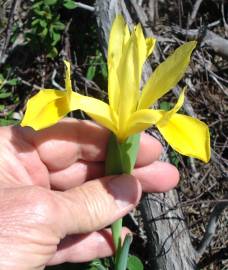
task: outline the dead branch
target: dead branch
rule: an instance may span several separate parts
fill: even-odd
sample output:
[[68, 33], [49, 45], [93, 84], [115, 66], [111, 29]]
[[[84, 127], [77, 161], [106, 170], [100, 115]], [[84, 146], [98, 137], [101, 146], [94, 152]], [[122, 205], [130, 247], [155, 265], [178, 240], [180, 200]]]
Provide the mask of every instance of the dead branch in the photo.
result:
[[196, 0], [196, 1], [193, 7], [193, 10], [188, 21], [188, 26], [190, 27], [195, 20], [199, 9], [201, 4], [203, 0]]
[[[209, 30], [205, 29], [205, 34], [203, 35], [199, 45], [202, 46], [208, 46], [213, 49], [216, 53], [228, 59], [228, 40], [225, 39], [221, 37], [213, 32]], [[184, 36], [191, 40], [196, 39], [194, 40], [198, 40], [200, 34], [200, 30], [194, 29], [191, 30], [183, 29], [177, 26], [173, 27], [173, 29], [176, 33], [180, 33]]]
[[11, 5], [11, 9], [10, 16], [8, 19], [8, 21], [6, 29], [5, 39], [2, 47], [0, 53], [0, 65], [5, 62], [6, 58], [7, 58], [8, 54], [7, 52], [10, 41], [11, 36], [13, 31], [12, 28], [13, 28], [13, 24], [15, 17], [16, 13], [17, 13], [21, 3], [21, 0], [13, 0]]
[[[222, 213], [225, 208], [228, 207], [228, 202], [226, 201], [221, 201], [223, 202], [219, 202], [214, 208], [210, 216], [203, 239], [202, 239], [200, 244], [197, 250], [198, 252], [198, 258], [200, 258], [204, 253], [210, 244], [212, 239], [215, 234], [218, 223], [218, 220]], [[225, 196], [225, 199], [228, 198], [228, 196]]]

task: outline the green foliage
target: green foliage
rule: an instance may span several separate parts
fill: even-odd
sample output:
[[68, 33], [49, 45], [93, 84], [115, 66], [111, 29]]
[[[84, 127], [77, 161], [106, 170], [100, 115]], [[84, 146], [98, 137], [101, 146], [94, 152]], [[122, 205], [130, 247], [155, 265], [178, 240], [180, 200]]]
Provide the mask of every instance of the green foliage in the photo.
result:
[[180, 154], [173, 150], [171, 150], [169, 154], [170, 161], [175, 167], [176, 165], [177, 169], [180, 161]]
[[108, 74], [107, 65], [105, 60], [101, 52], [97, 49], [96, 50], [96, 54], [94, 57], [90, 57], [88, 64], [88, 66], [89, 66], [87, 70], [86, 77], [87, 79], [92, 80], [96, 77], [94, 76], [101, 75], [105, 81], [106, 80], [108, 79]]
[[35, 48], [39, 47], [44, 49], [47, 57], [53, 59], [59, 54], [58, 50], [57, 45], [60, 41], [65, 28], [65, 24], [61, 21], [60, 12], [62, 8], [71, 9], [76, 8], [76, 4], [71, 0], [35, 0], [33, 6], [32, 4], [30, 19], [28, 25], [28, 29], [30, 29], [26, 34], [27, 39], [33, 46]]
[[163, 110], [167, 111], [171, 109], [172, 107], [171, 103], [166, 101], [162, 101], [160, 104], [160, 109]]
[[18, 98], [17, 96], [12, 94], [12, 88], [20, 84], [20, 82], [17, 78], [11, 77], [13, 78], [6, 78], [3, 73], [0, 73], [0, 111], [1, 115], [0, 120], [0, 126], [5, 126], [18, 123], [17, 122], [17, 121], [12, 118], [13, 111], [7, 109], [7, 104], [17, 104], [18, 102]]
[[129, 255], [127, 265], [127, 269], [130, 270], [143, 270], [144, 268], [144, 267], [141, 261], [138, 257], [131, 255]]

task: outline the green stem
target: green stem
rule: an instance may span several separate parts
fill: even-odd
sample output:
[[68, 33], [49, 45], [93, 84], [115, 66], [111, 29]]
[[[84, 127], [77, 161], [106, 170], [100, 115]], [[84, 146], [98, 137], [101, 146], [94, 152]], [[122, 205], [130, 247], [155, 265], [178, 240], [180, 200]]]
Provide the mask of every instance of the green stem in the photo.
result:
[[121, 237], [122, 223], [123, 219], [121, 218], [116, 221], [111, 225], [113, 240], [116, 252], [117, 250], [118, 252], [118, 250], [121, 246]]
[[[123, 142], [119, 143], [115, 135], [111, 134], [109, 141], [106, 159], [106, 167], [105, 169], [106, 175], [122, 174], [124, 173], [131, 174], [134, 167], [138, 151], [139, 144], [140, 138], [140, 134], [138, 134], [131, 136]], [[122, 218], [112, 224], [112, 232], [113, 240], [116, 252], [115, 263], [115, 269], [122, 270], [126, 270], [126, 263], [119, 262], [119, 258], [121, 261], [123, 257], [122, 253], [123, 253], [121, 242]], [[124, 257], [128, 256], [128, 252], [126, 256], [126, 250], [130, 250], [128, 246], [128, 249], [125, 248]], [[130, 246], [130, 241], [128, 245]]]

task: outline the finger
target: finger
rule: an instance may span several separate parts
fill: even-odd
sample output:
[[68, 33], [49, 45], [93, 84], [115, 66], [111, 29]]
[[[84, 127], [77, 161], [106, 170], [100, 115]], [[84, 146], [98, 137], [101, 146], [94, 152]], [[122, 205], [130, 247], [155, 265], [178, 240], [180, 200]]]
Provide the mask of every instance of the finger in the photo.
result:
[[[68, 118], [49, 128], [36, 132], [29, 128], [23, 128], [22, 131], [24, 137], [37, 147], [41, 160], [45, 163], [49, 170], [56, 171], [64, 169], [76, 162], [77, 160], [81, 160], [93, 162], [99, 161], [104, 161], [106, 153], [106, 149], [110, 132], [109, 131], [93, 122], [77, 120]], [[143, 133], [141, 140], [140, 148], [137, 160], [137, 166], [143, 166], [148, 164], [155, 160], [159, 157], [162, 148], [160, 143], [155, 139]]]
[[50, 177], [50, 184], [52, 189], [57, 190], [61, 190], [63, 191], [80, 185], [87, 180], [95, 179], [104, 176], [104, 163], [102, 162], [92, 162], [78, 161], [67, 168], [60, 170], [56, 171], [52, 171], [49, 173]]
[[142, 186], [143, 191], [148, 192], [164, 192], [168, 191], [173, 188], [178, 184], [179, 178], [179, 173], [176, 167], [168, 163], [159, 161], [156, 161], [146, 166], [140, 168], [136, 168], [133, 172], [133, 176], [134, 174], [140, 182]]
[[[101, 258], [113, 255], [114, 251], [114, 247], [112, 239], [112, 234], [110, 229], [104, 229], [100, 231], [78, 236], [79, 235], [70, 236], [66, 237], [63, 241], [61, 241], [56, 252], [53, 257], [49, 262], [48, 265], [53, 265], [60, 264], [66, 262], [85, 262], [90, 261], [97, 258]], [[126, 235], [126, 234], [130, 232], [127, 228], [124, 228], [123, 227], [121, 237], [123, 241]]]
[[58, 214], [59, 220], [62, 230], [61, 237], [71, 234], [86, 233], [99, 230], [105, 227], [126, 214], [136, 206], [141, 196], [141, 186], [135, 177], [128, 175], [120, 175], [122, 176], [109, 177], [105, 177], [101, 179], [86, 182], [81, 186], [62, 192], [55, 192], [59, 197], [58, 201], [62, 207]]

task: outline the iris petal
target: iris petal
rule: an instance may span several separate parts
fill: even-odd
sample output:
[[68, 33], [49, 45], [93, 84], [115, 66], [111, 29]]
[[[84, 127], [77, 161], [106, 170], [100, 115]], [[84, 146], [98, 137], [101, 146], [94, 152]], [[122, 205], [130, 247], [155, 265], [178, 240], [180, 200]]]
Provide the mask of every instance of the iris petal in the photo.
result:
[[133, 32], [125, 47], [123, 49], [123, 54], [121, 58], [117, 72], [120, 90], [119, 101], [119, 106], [118, 115], [122, 117], [120, 117], [120, 128], [126, 125], [126, 121], [131, 114], [136, 108], [138, 100], [139, 92], [139, 83], [138, 78], [139, 70], [139, 66], [137, 54], [137, 45], [135, 41], [135, 33]]
[[154, 38], [146, 38], [147, 53], [147, 58], [153, 51], [156, 43], [156, 39]]
[[144, 110], [142, 110], [134, 112], [129, 119], [128, 122], [126, 131], [122, 134], [120, 135], [122, 140], [126, 139], [127, 137], [140, 132], [150, 127], [160, 121], [160, 119], [164, 116], [158, 110], [146, 109]]
[[191, 54], [196, 45], [195, 40], [190, 42], [186, 43], [175, 50], [175, 52], [156, 68], [156, 69], [145, 85], [140, 99], [138, 109], [146, 109], [161, 97], [164, 95], [177, 84], [182, 77], [187, 68], [189, 64]]
[[22, 126], [29, 126], [36, 130], [42, 129], [50, 126], [58, 122], [62, 118], [69, 112], [69, 108], [66, 96], [66, 92], [50, 89], [41, 90], [41, 91], [30, 99], [27, 103], [27, 107], [25, 115], [21, 123]]
[[98, 99], [86, 96], [80, 95], [74, 92], [72, 93], [70, 109], [71, 111], [79, 109], [83, 110], [86, 113], [93, 119], [98, 123], [102, 125], [116, 134], [117, 133], [116, 124], [114, 124], [112, 113], [108, 104]]
[[123, 47], [124, 45], [128, 40], [130, 35], [129, 33], [128, 26], [126, 25], [122, 16], [117, 16], [113, 23], [111, 30], [109, 39], [108, 54], [108, 89], [109, 103], [113, 110], [118, 110], [119, 90], [117, 79], [117, 68], [119, 64], [122, 54]]
[[192, 157], [197, 158], [205, 162], [208, 162], [210, 158], [210, 136], [208, 126], [203, 122], [195, 118], [188, 116], [175, 113], [169, 120], [165, 125], [161, 125], [157, 124], [157, 127], [165, 139], [171, 146], [175, 150], [180, 153], [184, 155]]
[[159, 111], [163, 112], [163, 116], [161, 120], [159, 121], [159, 125], [161, 126], [166, 124], [172, 116], [174, 114], [183, 106], [184, 100], [184, 98], [185, 90], [186, 86], [181, 93], [179, 97], [177, 102], [173, 108], [174, 109], [168, 110], [170, 111], [165, 112], [161, 110]]

